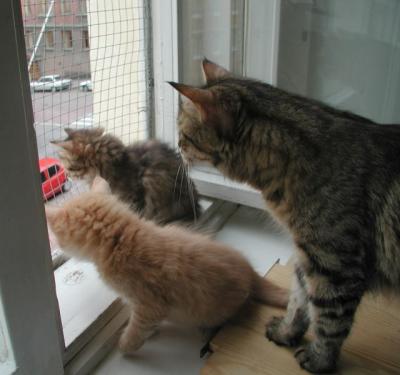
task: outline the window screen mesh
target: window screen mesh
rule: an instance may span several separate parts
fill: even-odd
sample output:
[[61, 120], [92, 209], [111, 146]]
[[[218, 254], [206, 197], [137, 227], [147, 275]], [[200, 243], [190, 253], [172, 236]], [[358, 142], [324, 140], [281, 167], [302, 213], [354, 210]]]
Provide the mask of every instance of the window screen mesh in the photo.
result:
[[[142, 0], [21, 0], [24, 25], [27, 64], [29, 71], [39, 158], [57, 158], [57, 148], [49, 142], [65, 138], [64, 128], [84, 128], [100, 126], [128, 143], [145, 139], [149, 133], [149, 90], [150, 64], [148, 51], [150, 35], [148, 31], [149, 19], [148, 1]], [[49, 204], [57, 204], [87, 188], [85, 181], [70, 181], [64, 187], [66, 192], [59, 191], [64, 183], [60, 180], [50, 187], [45, 185], [52, 176], [44, 170], [47, 180], [42, 183], [43, 196]], [[42, 162], [41, 170], [51, 168], [51, 164]]]

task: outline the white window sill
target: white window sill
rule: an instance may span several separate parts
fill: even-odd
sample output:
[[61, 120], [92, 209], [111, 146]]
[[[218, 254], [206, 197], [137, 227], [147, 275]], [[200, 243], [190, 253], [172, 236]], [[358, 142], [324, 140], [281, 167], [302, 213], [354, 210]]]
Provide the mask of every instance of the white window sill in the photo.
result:
[[106, 286], [100, 278], [94, 265], [81, 261], [75, 259], [71, 259], [54, 271], [56, 286], [56, 291], [58, 300], [66, 350], [64, 358], [65, 363], [69, 361], [95, 334], [104, 325], [116, 314], [121, 310], [122, 306], [118, 299], [118, 297], [111, 289]]
[[260, 193], [246, 184], [241, 184], [225, 178], [215, 170], [210, 168], [196, 167], [192, 169], [190, 174], [198, 189], [200, 194], [207, 196], [225, 200], [252, 207], [256, 208], [265, 209], [265, 203]]

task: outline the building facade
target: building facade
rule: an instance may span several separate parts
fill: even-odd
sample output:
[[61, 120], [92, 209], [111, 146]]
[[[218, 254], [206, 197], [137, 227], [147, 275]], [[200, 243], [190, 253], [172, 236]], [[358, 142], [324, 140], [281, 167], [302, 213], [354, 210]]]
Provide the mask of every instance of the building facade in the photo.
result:
[[[27, 57], [28, 62], [34, 54], [30, 70], [31, 80], [37, 79], [39, 76], [57, 74], [74, 79], [90, 77], [89, 37], [87, 15], [87, 0], [21, 0], [24, 22]], [[35, 45], [39, 46], [35, 51]]]

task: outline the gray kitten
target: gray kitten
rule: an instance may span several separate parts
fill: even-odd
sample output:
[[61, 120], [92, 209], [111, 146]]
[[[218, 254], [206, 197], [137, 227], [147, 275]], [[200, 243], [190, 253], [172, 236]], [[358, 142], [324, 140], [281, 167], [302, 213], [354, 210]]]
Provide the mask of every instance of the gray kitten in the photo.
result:
[[98, 128], [72, 130], [74, 129], [64, 129], [68, 136], [64, 141], [51, 141], [62, 149], [59, 153], [60, 158], [71, 177], [86, 179], [91, 182], [97, 173], [108, 182], [113, 193], [117, 195], [145, 218], [150, 219], [162, 224], [178, 220], [194, 220], [200, 215], [200, 207], [198, 201], [198, 194], [193, 183], [185, 172], [180, 155], [167, 145], [156, 140], [150, 140], [126, 146], [117, 138], [109, 134], [104, 134], [104, 129]]

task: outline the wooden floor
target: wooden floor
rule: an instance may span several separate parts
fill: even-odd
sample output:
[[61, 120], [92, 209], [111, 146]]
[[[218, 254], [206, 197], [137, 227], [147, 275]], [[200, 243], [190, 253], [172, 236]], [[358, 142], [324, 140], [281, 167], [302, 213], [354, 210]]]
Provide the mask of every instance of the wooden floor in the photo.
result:
[[[211, 342], [211, 347], [213, 351], [202, 370], [203, 375], [244, 375], [257, 374], [284, 375], [307, 374], [298, 365], [293, 355], [294, 349], [279, 347], [265, 338], [265, 323], [270, 320], [273, 316], [282, 315], [285, 311], [270, 307], [254, 304], [233, 323], [223, 328]], [[367, 296], [363, 301], [357, 313], [356, 319], [351, 334], [345, 343], [338, 367], [338, 374], [382, 375], [387, 374], [400, 374], [400, 301], [387, 298]], [[288, 288], [290, 283], [291, 267], [287, 266], [275, 265], [268, 274], [268, 278], [277, 282], [281, 285]]]

